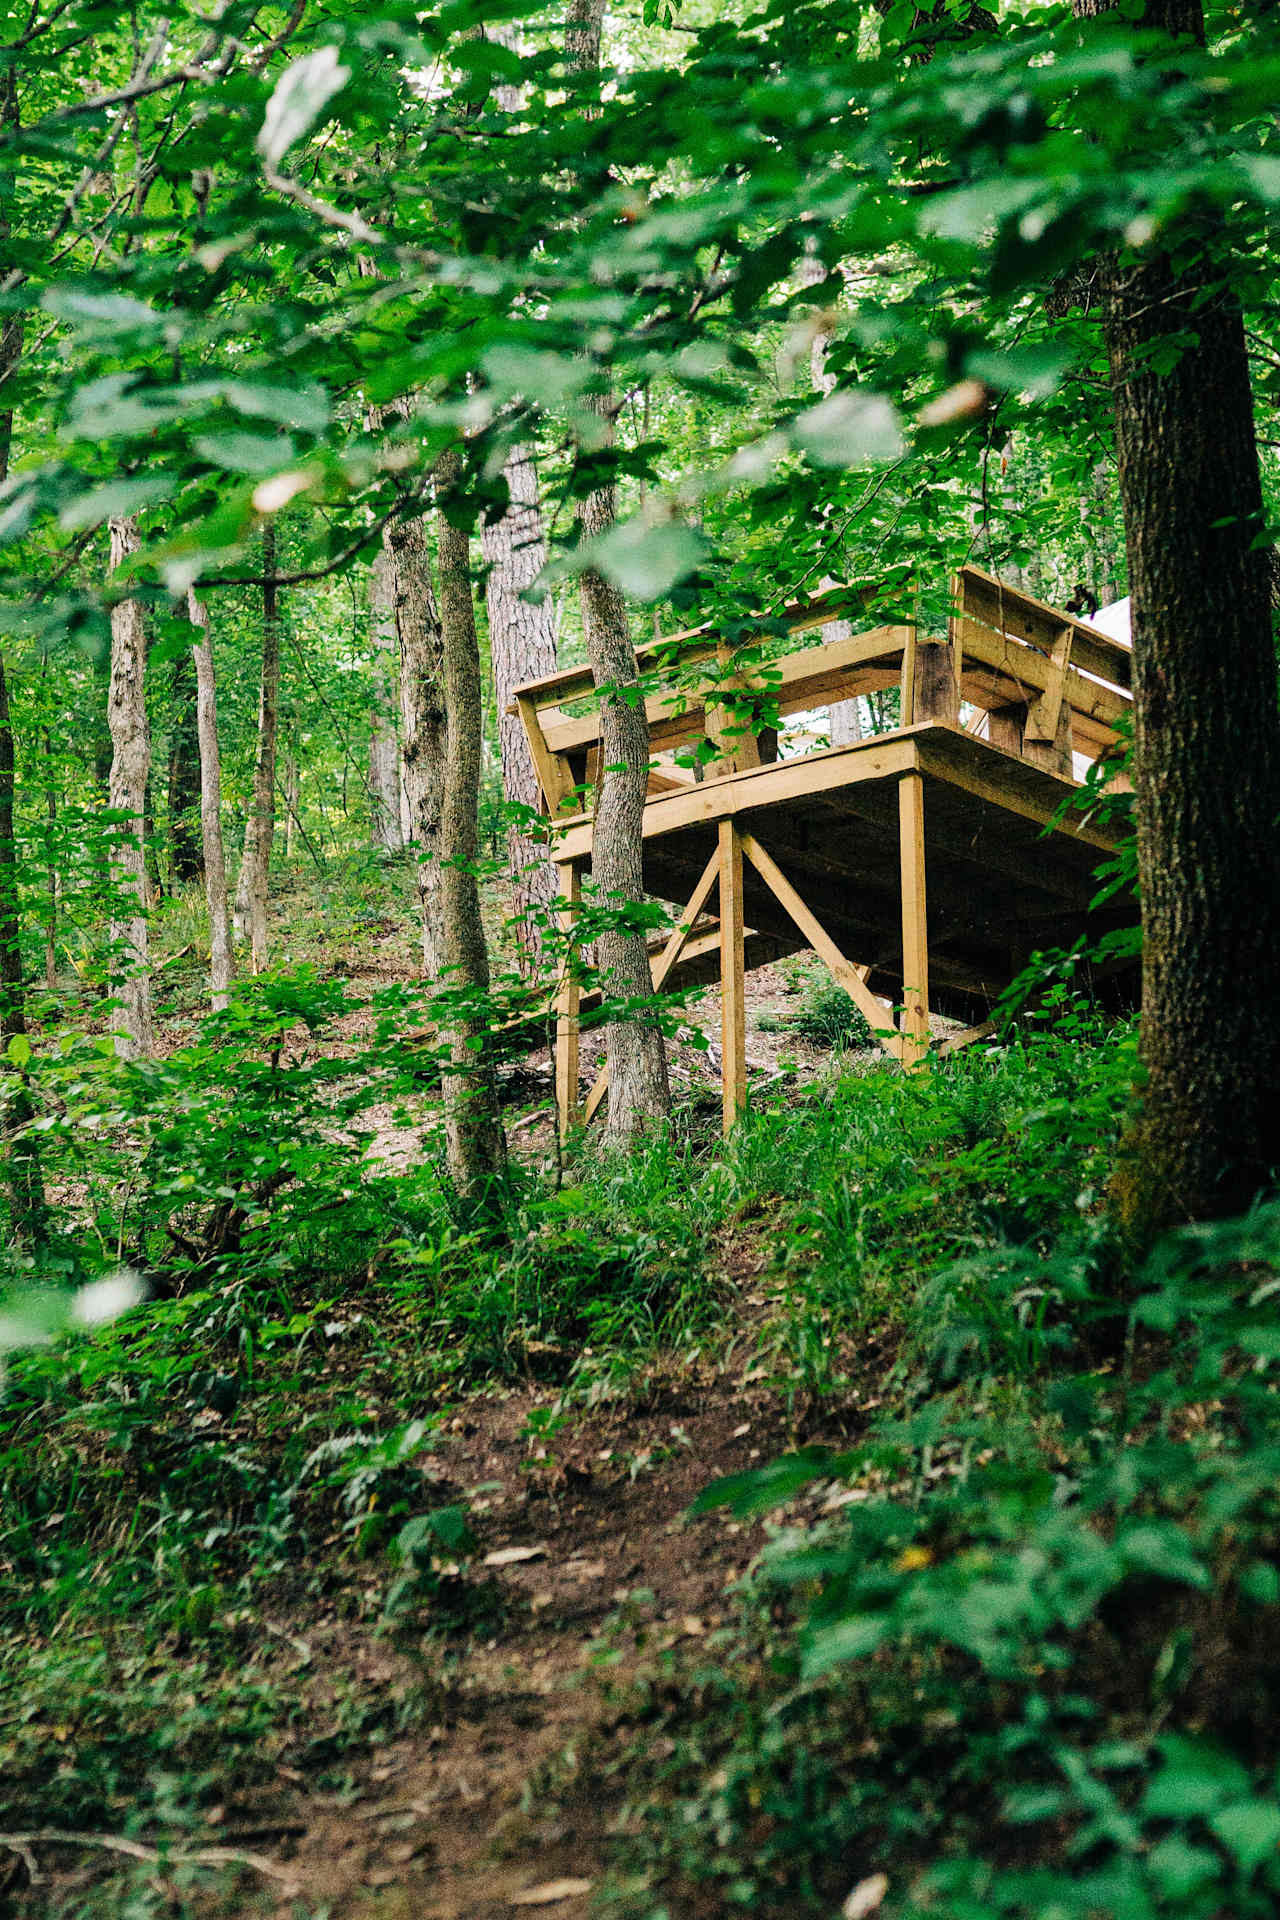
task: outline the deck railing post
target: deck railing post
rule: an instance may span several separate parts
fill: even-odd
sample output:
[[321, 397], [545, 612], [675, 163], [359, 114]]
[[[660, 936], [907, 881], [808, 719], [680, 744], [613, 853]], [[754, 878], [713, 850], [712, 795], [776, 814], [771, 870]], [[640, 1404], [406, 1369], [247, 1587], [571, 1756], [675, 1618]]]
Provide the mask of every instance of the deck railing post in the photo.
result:
[[718, 826], [719, 863], [720, 962], [722, 1002], [722, 1051], [723, 1129], [727, 1136], [746, 1102], [744, 966], [743, 859], [741, 837], [732, 819], [723, 819]]
[[902, 1064], [909, 1070], [922, 1064], [929, 1047], [929, 1003], [928, 944], [924, 825], [924, 782], [922, 773], [914, 769], [899, 776], [899, 807], [903, 985]]
[[[581, 991], [576, 953], [571, 950], [565, 954], [563, 973], [557, 993], [555, 1047], [555, 1085], [558, 1123], [561, 1140], [565, 1139], [578, 1122], [579, 1114], [580, 1037], [579, 1010]], [[558, 889], [558, 922], [561, 930], [567, 937], [572, 931], [581, 895], [581, 876], [578, 864], [571, 862], [556, 862]]]

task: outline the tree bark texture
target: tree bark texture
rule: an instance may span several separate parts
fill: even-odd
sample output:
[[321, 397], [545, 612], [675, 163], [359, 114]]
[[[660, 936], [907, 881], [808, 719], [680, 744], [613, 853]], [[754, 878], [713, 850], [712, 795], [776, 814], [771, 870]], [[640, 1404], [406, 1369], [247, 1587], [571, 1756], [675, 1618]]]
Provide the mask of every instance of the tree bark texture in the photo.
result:
[[221, 772], [215, 676], [208, 611], [191, 588], [188, 594], [188, 615], [197, 635], [192, 650], [196, 682], [196, 713], [200, 775], [200, 811], [204, 881], [209, 916], [211, 956], [210, 965], [211, 1004], [215, 1011], [226, 1008], [235, 971], [222, 823]]
[[440, 869], [441, 818], [447, 749], [441, 626], [431, 575], [428, 528], [420, 517], [391, 522], [383, 538], [391, 569], [393, 615], [400, 648], [401, 753], [408, 847], [421, 911], [424, 977], [436, 981], [445, 962], [441, 940]]
[[[810, 350], [810, 372], [813, 388], [828, 397], [835, 388], [835, 377], [828, 371], [826, 362], [830, 333], [829, 316], [817, 315]], [[863, 737], [858, 699], [853, 698], [832, 704], [829, 709], [828, 735], [831, 746], [857, 743]], [[801, 261], [800, 276], [802, 284], [813, 287], [821, 286], [826, 278], [826, 270], [816, 255], [809, 254]], [[852, 624], [844, 619], [826, 624], [821, 630], [821, 645], [837, 645], [852, 637]]]
[[[438, 461], [436, 478], [442, 505], [438, 517], [438, 538], [443, 679], [448, 730], [441, 813], [440, 858], [441, 939], [446, 988], [477, 996], [489, 993], [490, 972], [475, 865], [479, 854], [478, 809], [481, 768], [483, 694], [466, 529], [453, 525], [448, 516], [450, 490], [456, 486], [461, 464], [457, 449], [451, 449]], [[443, 1077], [447, 1159], [457, 1189], [471, 1199], [482, 1198], [505, 1167], [505, 1150], [492, 1063], [486, 1056], [484, 1019], [466, 1011], [449, 1019], [450, 1064]]]
[[199, 830], [201, 781], [197, 712], [197, 683], [193, 654], [183, 652], [172, 661], [170, 690], [172, 710], [168, 763], [168, 810], [171, 882], [177, 886], [201, 878], [203, 864], [201, 835]]
[[369, 777], [372, 846], [390, 855], [402, 851], [400, 807], [400, 752], [397, 719], [397, 659], [398, 643], [395, 618], [393, 564], [385, 546], [374, 559], [369, 578], [370, 637], [372, 657], [373, 701], [370, 720]]
[[237, 906], [249, 938], [252, 972], [261, 972], [267, 964], [269, 871], [275, 824], [275, 768], [277, 747], [281, 640], [278, 588], [276, 582], [276, 539], [274, 522], [268, 519], [263, 530], [262, 657], [253, 794], [246, 832]]
[[[649, 769], [649, 728], [642, 698], [626, 699], [626, 689], [636, 687], [639, 675], [625, 604], [617, 588], [592, 568], [579, 577], [589, 661], [600, 698], [599, 769], [592, 842], [592, 880], [603, 903], [618, 909], [643, 900], [643, 817]], [[656, 1012], [641, 1010], [605, 1023], [605, 1043], [609, 1077], [607, 1139], [611, 1145], [626, 1145], [669, 1111], [670, 1097], [664, 1039]], [[600, 935], [595, 952], [607, 995], [640, 1002], [652, 999], [652, 977], [645, 934], [617, 927]], [[565, 43], [571, 71], [581, 74], [598, 70], [606, 0], [569, 0]], [[607, 531], [616, 521], [616, 489], [611, 485], [592, 491], [579, 508], [579, 526], [585, 540]], [[611, 397], [607, 392], [594, 396], [590, 403], [605, 421], [611, 418]]]
[[[145, 696], [146, 637], [141, 603], [130, 597], [112, 607], [108, 724], [113, 747], [108, 794], [110, 809], [121, 818], [112, 852], [113, 912], [110, 934], [113, 950], [113, 991], [120, 1002], [123, 1025], [117, 1036], [117, 1051], [125, 1058], [148, 1057], [155, 1051], [148, 956], [147, 895], [144, 824], [151, 751]], [[141, 545], [136, 523], [130, 519], [110, 520], [110, 566], [112, 573]]]
[[[1122, 1219], [1138, 1231], [1241, 1211], [1280, 1169], [1280, 1004], [1274, 991], [1280, 936], [1280, 726], [1257, 447], [1242, 314], [1231, 289], [1228, 237], [1202, 222], [1178, 228], [1179, 255], [1157, 250], [1107, 261], [1104, 270], [1104, 318], [1115, 410], [1117, 455], [1133, 608], [1135, 788], [1143, 935], [1142, 1059], [1146, 1074], [1140, 1116], [1125, 1146], [1114, 1195]], [[1204, 38], [1199, 0], [1149, 0], [1143, 25]], [[1106, 11], [1093, 0], [1077, 0], [1083, 16]]]
[[[511, 504], [499, 522], [481, 528], [482, 555], [488, 566], [487, 609], [504, 799], [537, 813], [540, 806], [540, 788], [522, 721], [508, 711], [514, 687], [556, 671], [556, 645], [550, 600], [536, 604], [524, 597], [546, 563], [546, 550], [532, 450], [517, 445], [508, 456], [505, 471]], [[508, 829], [507, 848], [513, 911], [523, 961], [532, 972], [540, 956], [543, 919], [556, 895], [555, 874], [546, 843], [513, 825]]]

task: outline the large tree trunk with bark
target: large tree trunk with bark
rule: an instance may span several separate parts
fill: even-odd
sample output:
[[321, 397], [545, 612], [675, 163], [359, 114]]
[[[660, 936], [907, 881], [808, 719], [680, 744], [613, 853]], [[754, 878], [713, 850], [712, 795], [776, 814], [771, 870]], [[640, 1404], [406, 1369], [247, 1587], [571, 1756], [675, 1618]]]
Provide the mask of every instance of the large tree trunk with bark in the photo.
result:
[[278, 587], [276, 581], [276, 538], [274, 521], [266, 521], [263, 532], [262, 659], [253, 793], [237, 894], [237, 919], [249, 938], [253, 973], [261, 972], [267, 963], [269, 873], [275, 823], [275, 770], [277, 746], [281, 640]]
[[[555, 671], [556, 645], [550, 600], [535, 603], [524, 597], [546, 563], [546, 548], [532, 450], [517, 445], [508, 456], [505, 473], [511, 503], [500, 521], [482, 527], [482, 555], [488, 566], [487, 606], [504, 800], [534, 812], [539, 811], [540, 789], [524, 729], [519, 717], [508, 712], [514, 687]], [[514, 824], [508, 829], [507, 850], [511, 877], [513, 913], [523, 962], [533, 970], [541, 952], [542, 919], [548, 914], [556, 894], [556, 879], [546, 842]]]
[[[618, 909], [643, 900], [643, 817], [649, 770], [649, 729], [643, 701], [624, 697], [639, 677], [625, 604], [618, 589], [592, 568], [581, 575], [582, 607], [589, 659], [600, 702], [599, 770], [592, 845], [592, 880], [604, 904]], [[656, 1013], [640, 1010], [606, 1023], [605, 1041], [609, 1078], [607, 1137], [612, 1145], [625, 1145], [669, 1111], [670, 1098], [664, 1037]], [[652, 998], [652, 977], [645, 933], [616, 928], [599, 936], [596, 954], [607, 994], [635, 1002]], [[569, 66], [580, 74], [599, 69], [604, 0], [570, 0], [566, 33]], [[584, 539], [606, 532], [616, 521], [615, 489], [610, 485], [591, 492], [578, 512]], [[604, 392], [591, 402], [604, 421], [612, 418], [611, 396]]]
[[170, 687], [172, 710], [168, 763], [168, 815], [171, 883], [178, 886], [200, 878], [203, 868], [201, 837], [199, 829], [201, 780], [197, 714], [197, 683], [193, 654], [183, 651], [172, 662]]
[[400, 749], [397, 720], [397, 639], [394, 602], [394, 573], [390, 554], [384, 547], [374, 560], [369, 577], [370, 638], [372, 655], [373, 701], [370, 719], [369, 779], [372, 846], [387, 854], [398, 854], [402, 847], [400, 799]]
[[436, 981], [442, 968], [440, 835], [447, 749], [441, 626], [432, 582], [428, 530], [421, 518], [391, 522], [384, 537], [391, 568], [393, 614], [399, 642], [402, 775], [407, 844], [421, 911], [424, 977]]
[[215, 678], [208, 610], [190, 588], [188, 596], [189, 618], [198, 635], [192, 646], [196, 683], [196, 714], [200, 777], [200, 812], [204, 879], [210, 926], [211, 962], [211, 1002], [215, 1011], [226, 1008], [234, 975], [234, 962], [221, 810], [221, 773]]
[[[439, 460], [436, 479], [442, 501], [438, 524], [441, 632], [448, 747], [442, 799], [440, 850], [441, 944], [446, 988], [479, 997], [489, 991], [490, 974], [475, 866], [479, 851], [478, 808], [481, 767], [483, 695], [466, 529], [455, 526], [448, 517], [451, 491], [456, 486], [461, 465], [457, 449], [451, 449]], [[450, 1173], [459, 1190], [471, 1200], [483, 1199], [505, 1166], [505, 1142], [499, 1115], [494, 1072], [484, 1044], [486, 1026], [482, 1015], [465, 1011], [448, 1019], [449, 1062], [443, 1077], [447, 1154]]]
[[[1140, 1116], [1126, 1143], [1114, 1195], [1123, 1220], [1136, 1231], [1241, 1211], [1280, 1171], [1280, 1006], [1273, 989], [1280, 938], [1280, 724], [1259, 470], [1242, 314], [1231, 288], [1232, 261], [1225, 233], [1190, 219], [1164, 247], [1104, 262], [1105, 316], [1133, 611], [1136, 814], [1144, 945], [1141, 1055], [1146, 1074]], [[1149, 0], [1142, 24], [1203, 39], [1200, 0]], [[1107, 11], [1092, 0], [1076, 0], [1079, 15]]]
[[[111, 858], [114, 898], [110, 935], [113, 951], [113, 992], [120, 1001], [123, 1026], [117, 1037], [117, 1050], [125, 1059], [151, 1056], [154, 1045], [148, 950], [145, 814], [151, 751], [145, 696], [146, 637], [141, 603], [130, 597], [113, 606], [108, 711], [108, 722], [113, 748], [108, 794], [111, 810], [121, 818]], [[115, 518], [110, 523], [110, 566], [112, 573], [140, 547], [136, 522]]]

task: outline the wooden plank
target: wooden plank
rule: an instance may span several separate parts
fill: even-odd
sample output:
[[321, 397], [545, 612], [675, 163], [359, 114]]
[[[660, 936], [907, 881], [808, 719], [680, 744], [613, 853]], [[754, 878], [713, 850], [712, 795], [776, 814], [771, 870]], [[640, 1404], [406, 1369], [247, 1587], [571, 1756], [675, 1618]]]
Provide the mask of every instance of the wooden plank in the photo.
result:
[[[580, 1046], [579, 1014], [580, 992], [575, 955], [567, 958], [556, 1001], [555, 1082], [558, 1121], [561, 1140], [565, 1139], [578, 1121]], [[559, 899], [558, 918], [561, 931], [571, 933], [581, 896], [581, 875], [577, 864], [559, 861], [556, 866]]]
[[902, 1064], [909, 1069], [920, 1065], [927, 1056], [929, 1045], [929, 980], [928, 936], [925, 867], [924, 782], [921, 772], [911, 771], [900, 776], [899, 785], [903, 989], [904, 993], [902, 1047]]
[[[875, 582], [834, 588], [802, 602], [792, 603], [768, 618], [785, 626], [788, 633], [808, 632], [868, 610], [881, 591]], [[637, 649], [637, 660], [642, 674], [674, 658], [682, 667], [714, 656], [724, 643], [710, 621], [693, 628], [682, 630]], [[530, 696], [539, 706], [570, 703], [593, 692], [594, 682], [590, 666], [580, 664], [525, 683], [513, 689], [513, 700]]]
[[[644, 839], [658, 838], [695, 825], [709, 825], [742, 812], [783, 804], [852, 783], [889, 777], [916, 763], [916, 739], [910, 734], [887, 736], [836, 748], [700, 784], [683, 793], [656, 796], [646, 804], [643, 825]], [[561, 858], [580, 859], [590, 854], [592, 827], [590, 821], [580, 821], [570, 825], [561, 842]]]
[[945, 1057], [967, 1046], [991, 1037], [996, 1033], [995, 1021], [988, 1020], [963, 1029], [956, 1033], [945, 1036], [937, 1045], [935, 1050], [939, 1057]]
[[[741, 675], [738, 684], [754, 686], [786, 715], [859, 693], [875, 692], [898, 681], [900, 660], [911, 628], [885, 625], [828, 646], [810, 648], [755, 665]], [[652, 747], [664, 749], [695, 739], [710, 731], [707, 720], [707, 695], [714, 696], [719, 680], [708, 676], [701, 684], [648, 694], [645, 701]], [[548, 748], [556, 754], [580, 750], [599, 737], [599, 717], [595, 711], [573, 717], [551, 710], [542, 719]], [[703, 657], [717, 657], [713, 647]]]
[[[1074, 790], [1077, 783], [1034, 766], [962, 730], [940, 726], [916, 737], [919, 764], [924, 771], [979, 798], [1042, 826], [1047, 825], [1064, 795]], [[1114, 852], [1115, 839], [1081, 817], [1080, 821], [1056, 830], [1073, 840]]]
[[1049, 657], [1049, 670], [1044, 687], [1029, 705], [1025, 735], [1025, 741], [1053, 746], [1057, 740], [1060, 716], [1065, 695], [1066, 672], [1070, 664], [1073, 629], [1067, 626], [1060, 632]]
[[900, 692], [899, 725], [903, 728], [909, 727], [916, 720], [916, 683], [917, 631], [914, 625], [908, 629], [903, 651], [899, 686]]
[[1047, 651], [1064, 626], [1069, 626], [1073, 634], [1072, 651], [1077, 667], [1126, 690], [1132, 686], [1132, 656], [1130, 650], [1092, 626], [1021, 591], [1012, 588], [977, 567], [966, 566], [960, 576], [961, 605], [964, 610]]
[[[1050, 655], [1010, 638], [968, 614], [960, 622], [962, 657], [962, 691], [965, 698], [989, 708], [1032, 700], [1046, 690], [1054, 674]], [[1074, 652], [1063, 678], [1064, 694], [1073, 711], [1092, 724], [1094, 731], [1112, 729], [1118, 719], [1132, 708], [1129, 696], [1124, 692], [1085, 677], [1074, 657]]]
[[727, 1137], [743, 1109], [747, 1094], [745, 1031], [743, 881], [743, 841], [732, 820], [722, 820], [718, 832], [719, 900], [720, 921], [723, 1130]]
[[549, 748], [536, 704], [531, 700], [517, 696], [514, 703], [523, 725], [531, 756], [548, 813], [554, 818], [573, 791], [572, 772], [567, 762]]
[[890, 1017], [867, 987], [864, 971], [850, 963], [812, 911], [767, 851], [751, 834], [740, 835], [742, 850], [831, 973], [863, 1013], [880, 1044], [893, 1058], [902, 1059], [899, 1035], [885, 1029]]

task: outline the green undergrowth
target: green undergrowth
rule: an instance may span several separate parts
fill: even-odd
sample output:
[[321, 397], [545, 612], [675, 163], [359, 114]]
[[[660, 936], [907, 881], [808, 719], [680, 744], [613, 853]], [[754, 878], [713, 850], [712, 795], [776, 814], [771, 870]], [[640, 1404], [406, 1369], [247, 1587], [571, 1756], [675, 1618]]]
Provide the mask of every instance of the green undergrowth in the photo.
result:
[[[986, 1262], [1009, 1329], [925, 1396], [915, 1379], [846, 1451], [811, 1447], [710, 1487], [697, 1505], [742, 1519], [772, 1515], [772, 1539], [738, 1587], [736, 1620], [694, 1661], [670, 1653], [621, 1691], [623, 1716], [642, 1730], [621, 1761], [631, 1817], [611, 1911], [651, 1920], [687, 1912], [785, 1916], [873, 1911], [888, 1920], [1213, 1920], [1274, 1914], [1280, 1893], [1280, 1675], [1273, 1653], [1280, 1619], [1280, 1205], [1269, 1204], [1242, 1221], [1173, 1236], [1131, 1275], [1067, 1248], [1043, 1257], [1004, 1249]], [[1037, 1306], [1038, 1347], [1028, 1348], [1015, 1273]]]
[[[502, 1603], [477, 1562], [467, 1487], [454, 1484], [436, 1436], [464, 1399], [482, 1424], [485, 1397], [520, 1388], [557, 1422], [608, 1396], [624, 1405], [652, 1370], [744, 1348], [737, 1250], [752, 1246], [760, 1300], [744, 1359], [789, 1399], [847, 1401], [869, 1333], [890, 1334], [882, 1387], [910, 1418], [941, 1388], [993, 1374], [1013, 1400], [1056, 1356], [1065, 1299], [1108, 1260], [1097, 1205], [1131, 1076], [1130, 1036], [1082, 1020], [1078, 1028], [967, 1054], [914, 1079], [856, 1060], [841, 1077], [761, 1103], [725, 1147], [694, 1108], [632, 1157], [605, 1159], [582, 1144], [556, 1177], [515, 1170], [496, 1216], [468, 1222], [431, 1166], [351, 1180], [326, 1165], [323, 1126], [291, 1125], [304, 1147], [291, 1205], [315, 1230], [294, 1238], [264, 1209], [246, 1209], [239, 1241], [213, 1266], [182, 1258], [148, 1274], [153, 1296], [115, 1321], [11, 1354], [0, 1415], [0, 1826], [124, 1830], [152, 1844], [197, 1832], [227, 1792], [250, 1794], [277, 1760], [338, 1783], [371, 1741], [439, 1709], [434, 1674], [475, 1636], [502, 1633]], [[318, 1615], [412, 1650], [422, 1682], [379, 1702], [353, 1686], [340, 1711], [313, 1709], [292, 1680], [290, 1645]]]

